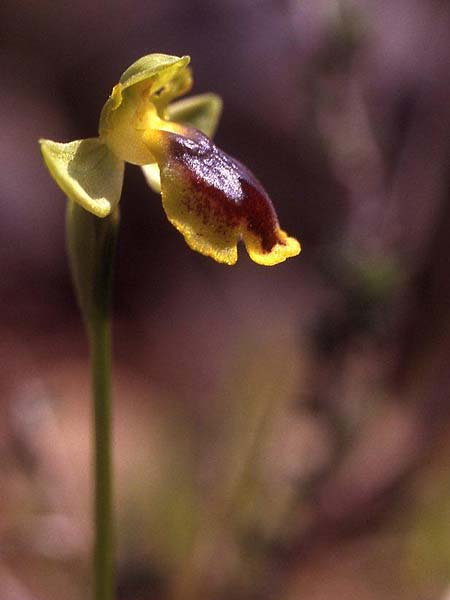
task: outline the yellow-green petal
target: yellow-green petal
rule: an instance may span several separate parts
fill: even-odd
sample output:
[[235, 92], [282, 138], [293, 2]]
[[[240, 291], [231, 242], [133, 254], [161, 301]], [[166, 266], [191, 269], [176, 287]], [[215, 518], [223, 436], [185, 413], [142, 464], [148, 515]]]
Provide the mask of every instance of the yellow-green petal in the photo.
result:
[[99, 217], [104, 217], [111, 213], [119, 202], [122, 188], [124, 169], [124, 163], [120, 160], [103, 144], [96, 137], [83, 140], [78, 140], [67, 143], [61, 143], [48, 140], [40, 140], [41, 150], [45, 163], [56, 182], [68, 197], [86, 210]]
[[223, 104], [221, 99], [218, 95], [210, 93], [206, 93], [180, 100], [169, 105], [167, 110], [168, 118], [172, 121], [188, 125], [201, 131], [210, 138], [214, 137], [222, 111]]

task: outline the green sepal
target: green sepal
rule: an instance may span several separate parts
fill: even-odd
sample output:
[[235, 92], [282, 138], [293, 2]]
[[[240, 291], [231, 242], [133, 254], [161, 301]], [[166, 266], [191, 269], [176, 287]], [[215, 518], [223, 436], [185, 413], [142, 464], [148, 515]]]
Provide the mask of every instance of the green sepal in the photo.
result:
[[42, 156], [51, 174], [59, 186], [70, 199], [97, 217], [105, 217], [113, 211], [119, 202], [122, 188], [124, 171], [124, 163], [120, 160], [103, 144], [96, 137], [67, 143], [60, 143], [49, 140], [40, 140]]
[[152, 78], [156, 75], [161, 75], [163, 71], [170, 70], [172, 73], [187, 66], [190, 61], [190, 57], [186, 56], [180, 57], [155, 53], [140, 58], [127, 68], [119, 80], [123, 90], [146, 79]]
[[106, 318], [109, 314], [111, 302], [111, 285], [112, 267], [119, 222], [119, 210], [118, 206], [106, 218], [100, 218], [85, 210], [76, 202], [68, 200], [66, 216], [66, 226], [67, 248], [72, 277], [79, 305], [88, 327], [92, 327], [102, 319]]
[[[200, 130], [212, 139], [216, 130], [221, 116], [223, 103], [220, 97], [211, 93], [207, 93], [187, 98], [173, 103], [168, 106], [167, 115], [170, 121], [186, 124]], [[159, 166], [155, 163], [141, 166], [146, 181], [153, 191], [160, 194], [161, 188]]]
[[214, 137], [222, 111], [223, 104], [221, 99], [217, 94], [208, 93], [190, 97], [170, 104], [167, 109], [169, 120], [180, 123], [186, 124], [199, 130], [210, 138]]

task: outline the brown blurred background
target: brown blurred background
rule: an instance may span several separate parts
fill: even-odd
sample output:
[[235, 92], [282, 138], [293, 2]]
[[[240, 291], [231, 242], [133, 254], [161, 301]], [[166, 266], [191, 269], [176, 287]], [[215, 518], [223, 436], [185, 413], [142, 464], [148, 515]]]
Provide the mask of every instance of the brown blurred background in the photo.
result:
[[450, 596], [450, 197], [450, 4], [437, 0], [216, 0], [27, 2], [3, 0], [0, 6], [1, 74], [0, 161], [0, 600], [81, 600], [89, 596], [90, 514], [90, 416], [87, 347], [71, 287], [64, 247], [64, 198], [43, 167], [36, 140], [41, 136], [62, 141], [96, 135], [99, 111], [122, 71], [139, 56], [153, 52], [192, 56], [196, 93], [215, 91], [224, 98], [224, 111], [216, 144], [248, 165], [262, 181], [276, 204], [282, 227], [303, 241], [302, 255], [270, 270], [251, 264], [244, 251], [233, 269], [191, 252], [166, 220], [158, 196], [148, 189], [138, 168], [127, 166], [122, 203], [122, 220], [115, 286], [115, 453], [119, 600], [447, 600]]

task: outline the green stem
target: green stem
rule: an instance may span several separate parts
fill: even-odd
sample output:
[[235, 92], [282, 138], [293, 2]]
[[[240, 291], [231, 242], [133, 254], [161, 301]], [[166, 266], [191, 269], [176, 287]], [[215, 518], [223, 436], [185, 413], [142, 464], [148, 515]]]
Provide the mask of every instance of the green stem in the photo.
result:
[[69, 258], [73, 280], [90, 343], [94, 427], [93, 431], [95, 496], [94, 503], [94, 521], [95, 535], [93, 565], [93, 600], [114, 600], [114, 542], [112, 504], [111, 373], [111, 286], [115, 247], [119, 222], [119, 214], [117, 210], [104, 219], [100, 219], [86, 211], [73, 202], [69, 202], [67, 214], [67, 241]]
[[112, 473], [111, 438], [111, 326], [109, 318], [99, 319], [95, 325], [89, 328], [90, 339], [92, 390], [94, 406], [94, 477], [95, 483], [94, 516], [95, 536], [93, 566], [93, 579], [94, 583], [93, 596], [94, 600], [112, 600], [114, 595], [113, 572], [113, 535], [112, 512]]

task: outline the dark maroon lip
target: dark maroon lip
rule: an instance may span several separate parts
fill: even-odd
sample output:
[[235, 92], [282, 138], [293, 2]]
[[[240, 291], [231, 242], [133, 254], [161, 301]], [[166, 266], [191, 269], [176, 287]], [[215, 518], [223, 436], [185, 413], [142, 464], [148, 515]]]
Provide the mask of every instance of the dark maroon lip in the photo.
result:
[[283, 243], [278, 236], [279, 226], [277, 217], [271, 201], [264, 189], [253, 173], [238, 161], [215, 146], [203, 133], [191, 128], [186, 128], [186, 132], [189, 136], [183, 136], [170, 132], [163, 132], [168, 141], [168, 152], [160, 163], [162, 189], [164, 194], [165, 178], [178, 176], [183, 182], [187, 197], [183, 198], [183, 203], [217, 231], [221, 228], [237, 228], [241, 226], [243, 232], [247, 231], [259, 239], [263, 252], [270, 252], [277, 243]]

